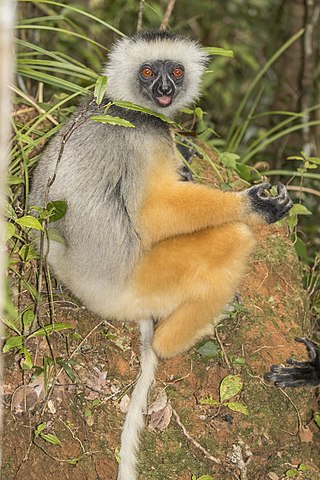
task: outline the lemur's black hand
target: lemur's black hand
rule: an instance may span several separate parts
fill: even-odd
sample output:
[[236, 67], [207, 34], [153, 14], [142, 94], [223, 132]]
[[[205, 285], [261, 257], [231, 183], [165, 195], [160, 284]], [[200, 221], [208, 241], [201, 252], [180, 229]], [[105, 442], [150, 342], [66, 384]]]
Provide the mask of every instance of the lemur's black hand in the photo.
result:
[[270, 190], [271, 186], [270, 183], [263, 183], [249, 188], [246, 192], [250, 199], [251, 206], [252, 210], [263, 217], [268, 224], [273, 223], [279, 220], [285, 216], [292, 206], [292, 202], [285, 186], [279, 182], [277, 186], [277, 196], [267, 196], [264, 191]]
[[271, 366], [270, 371], [264, 375], [265, 380], [274, 384], [275, 386], [283, 388], [287, 387], [314, 386], [320, 385], [320, 349], [311, 341], [305, 338], [296, 338], [297, 342], [304, 343], [308, 351], [309, 361], [301, 362], [291, 358], [287, 360], [288, 365], [294, 365], [291, 367], [284, 367], [277, 365]]

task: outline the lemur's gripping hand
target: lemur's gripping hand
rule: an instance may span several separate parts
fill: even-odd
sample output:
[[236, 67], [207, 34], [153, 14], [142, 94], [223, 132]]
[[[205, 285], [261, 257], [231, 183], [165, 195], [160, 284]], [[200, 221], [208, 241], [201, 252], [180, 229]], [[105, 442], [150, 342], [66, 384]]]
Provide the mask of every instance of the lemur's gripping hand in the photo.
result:
[[277, 188], [277, 196], [266, 195], [271, 187], [270, 183], [263, 183], [252, 187], [245, 191], [249, 198], [251, 208], [253, 212], [263, 218], [269, 224], [276, 222], [285, 216], [293, 204], [290, 198], [286, 188], [282, 183], [278, 183]]
[[310, 340], [303, 338], [296, 338], [296, 342], [304, 343], [308, 351], [309, 361], [301, 362], [291, 358], [286, 362], [294, 367], [284, 367], [277, 365], [271, 366], [270, 372], [266, 373], [264, 377], [266, 381], [273, 383], [275, 386], [283, 388], [288, 387], [297, 387], [309, 385], [314, 386], [320, 385], [320, 349]]

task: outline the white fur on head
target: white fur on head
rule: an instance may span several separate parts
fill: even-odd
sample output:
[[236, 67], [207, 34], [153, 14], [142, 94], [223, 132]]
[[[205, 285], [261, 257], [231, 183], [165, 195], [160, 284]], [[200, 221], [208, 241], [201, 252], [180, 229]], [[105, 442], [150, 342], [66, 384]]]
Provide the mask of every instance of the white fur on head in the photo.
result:
[[[104, 74], [108, 75], [108, 81], [106, 94], [112, 100], [119, 100], [128, 101], [150, 109], [158, 113], [162, 113], [168, 116], [172, 116], [180, 109], [185, 107], [194, 101], [199, 95], [200, 80], [208, 61], [208, 55], [197, 42], [185, 37], [165, 32], [150, 32], [120, 39], [111, 50]], [[183, 87], [170, 106], [163, 108], [141, 94], [139, 87], [139, 80], [138, 76], [141, 65], [161, 60], [169, 60], [184, 65], [185, 71]]]

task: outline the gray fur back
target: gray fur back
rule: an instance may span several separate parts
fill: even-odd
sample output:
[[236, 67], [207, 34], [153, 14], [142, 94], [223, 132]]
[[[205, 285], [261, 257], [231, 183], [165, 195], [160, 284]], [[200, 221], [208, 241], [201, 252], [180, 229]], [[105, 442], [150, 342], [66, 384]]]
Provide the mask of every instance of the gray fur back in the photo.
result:
[[[164, 139], [166, 144], [170, 145], [170, 134], [166, 124], [154, 117], [113, 107], [107, 113], [125, 118], [135, 124], [137, 128], [128, 128], [103, 124], [88, 120], [90, 116], [103, 113], [103, 106], [98, 108], [95, 102], [84, 116], [88, 119], [74, 131], [66, 144], [62, 158], [58, 166], [56, 178], [50, 189], [49, 200], [65, 200], [68, 205], [68, 210], [64, 218], [55, 225], [66, 240], [67, 246], [50, 241], [49, 262], [57, 275], [75, 294], [82, 298], [76, 287], [76, 276], [84, 280], [104, 283], [106, 290], [124, 282], [130, 273], [140, 254], [141, 245], [135, 222], [136, 213], [143, 198], [145, 178], [152, 167], [153, 155], [152, 146], [159, 142], [159, 133]], [[45, 151], [35, 170], [30, 198], [30, 205], [44, 205], [45, 191], [48, 178], [52, 177], [57, 161], [62, 139], [79, 112], [71, 120], [51, 142]]]

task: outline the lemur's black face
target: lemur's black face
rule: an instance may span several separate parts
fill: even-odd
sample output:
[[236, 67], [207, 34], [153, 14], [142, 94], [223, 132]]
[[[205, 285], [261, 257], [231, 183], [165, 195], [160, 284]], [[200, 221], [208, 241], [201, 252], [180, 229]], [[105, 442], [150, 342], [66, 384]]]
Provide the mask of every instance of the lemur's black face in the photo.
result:
[[185, 72], [184, 66], [178, 63], [175, 63], [171, 61], [158, 61], [153, 63], [147, 63], [142, 65], [139, 70], [139, 79], [141, 92], [149, 99], [153, 101], [159, 106], [164, 108], [169, 106], [182, 88]]

